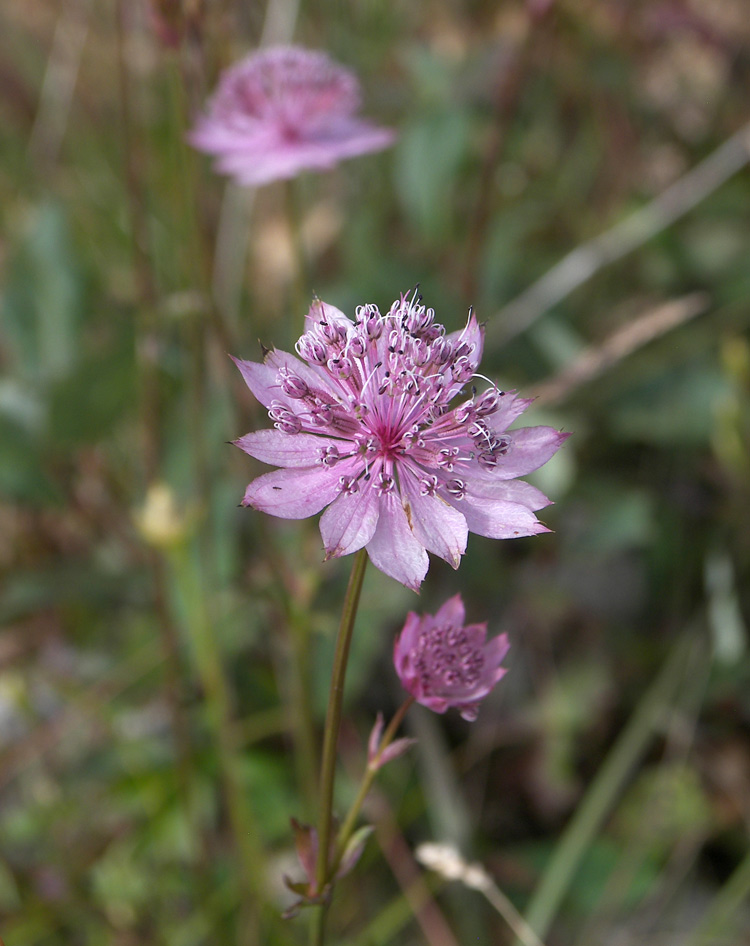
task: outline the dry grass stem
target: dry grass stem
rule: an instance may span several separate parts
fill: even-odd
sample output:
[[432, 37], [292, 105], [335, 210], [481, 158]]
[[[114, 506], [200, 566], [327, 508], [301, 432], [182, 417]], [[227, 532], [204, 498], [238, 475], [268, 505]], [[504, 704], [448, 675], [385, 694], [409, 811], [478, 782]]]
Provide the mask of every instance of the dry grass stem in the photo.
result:
[[650, 342], [675, 329], [708, 309], [711, 299], [704, 293], [696, 292], [662, 304], [648, 311], [615, 331], [599, 345], [589, 346], [560, 373], [544, 383], [533, 392], [539, 404], [555, 404], [564, 400], [576, 389], [600, 376], [607, 370]]
[[619, 259], [641, 246], [687, 213], [750, 162], [750, 124], [746, 124], [706, 158], [649, 203], [590, 241], [581, 244], [489, 320], [487, 339], [488, 345], [498, 345], [519, 334], [606, 265]]

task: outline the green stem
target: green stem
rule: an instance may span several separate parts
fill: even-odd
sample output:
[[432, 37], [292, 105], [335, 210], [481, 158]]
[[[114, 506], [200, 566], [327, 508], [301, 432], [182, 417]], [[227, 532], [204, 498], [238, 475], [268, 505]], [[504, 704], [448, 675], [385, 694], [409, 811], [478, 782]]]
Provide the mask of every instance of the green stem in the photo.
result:
[[357, 795], [348, 812], [344, 822], [339, 832], [334, 856], [329, 872], [331, 876], [335, 876], [336, 872], [353, 831], [361, 808], [380, 767], [380, 761], [383, 753], [391, 743], [406, 713], [416, 699], [410, 695], [399, 708], [386, 729], [382, 737], [374, 758], [368, 762], [364, 776]]
[[[120, 0], [116, 7], [116, 42], [125, 182], [133, 264], [138, 300], [136, 352], [138, 356], [139, 404], [144, 479], [147, 488], [156, 483], [160, 477], [162, 434], [162, 394], [160, 388], [158, 365], [161, 343], [157, 313], [160, 302], [160, 292], [151, 257], [148, 216], [149, 212], [145, 162], [148, 144], [134, 113], [126, 51], [128, 38], [127, 4]], [[177, 785], [180, 798], [196, 838], [203, 849], [205, 838], [201, 829], [192, 790], [194, 763], [188, 719], [182, 704], [181, 694], [183, 671], [178, 632], [171, 615], [168, 599], [168, 576], [164, 560], [158, 551], [149, 548], [147, 560], [153, 579], [154, 608], [165, 657], [165, 682], [175, 753]], [[200, 890], [205, 888], [205, 857], [200, 857], [195, 870]]]
[[313, 716], [311, 712], [310, 677], [309, 659], [310, 655], [310, 634], [308, 622], [305, 617], [298, 615], [290, 608], [289, 620], [290, 642], [292, 652], [289, 671], [289, 681], [291, 701], [290, 707], [295, 744], [295, 762], [299, 787], [302, 799], [309, 814], [316, 810], [317, 803], [317, 769], [316, 742]]
[[[355, 555], [344, 602], [335, 650], [325, 727], [320, 787], [320, 813], [318, 829], [318, 852], [316, 868], [317, 889], [322, 892], [328, 881], [328, 857], [331, 829], [336, 756], [341, 717], [344, 683], [352, 634], [367, 562], [367, 551], [361, 548]], [[311, 946], [323, 946], [325, 931], [326, 903], [315, 908], [311, 930]]]
[[306, 821], [313, 817], [318, 805], [317, 787], [317, 746], [310, 688], [310, 628], [309, 624], [310, 590], [297, 579], [278, 548], [276, 534], [261, 522], [261, 537], [274, 577], [274, 597], [282, 622], [286, 628], [291, 658], [284, 661], [287, 668], [286, 680], [291, 728], [294, 738], [294, 759], [300, 796], [303, 802], [303, 815]]
[[[691, 636], [685, 634], [674, 648], [661, 672], [642, 699], [637, 709], [618, 738], [591, 786], [576, 811], [556, 848], [543, 877], [527, 909], [525, 920], [542, 940], [546, 937], [554, 917], [574, 877], [586, 851], [624, 785], [638, 759], [642, 755], [684, 676], [685, 661], [688, 650], [695, 642]], [[513, 946], [519, 946], [517, 938]]]
[[195, 317], [207, 314], [209, 329], [221, 353], [236, 352], [237, 347], [232, 330], [213, 298], [212, 279], [213, 254], [209, 242], [208, 232], [199, 198], [204, 191], [198, 172], [199, 157], [185, 142], [191, 114], [196, 110], [187, 102], [185, 75], [174, 66], [168, 74], [171, 110], [175, 123], [173, 139], [176, 145], [173, 160], [175, 185], [173, 191], [180, 226], [184, 235], [185, 253], [182, 262], [184, 272], [180, 275], [185, 285], [199, 288], [202, 295], [204, 310]]
[[257, 946], [261, 939], [259, 931], [262, 909], [267, 898], [263, 854], [258, 826], [243, 784], [240, 752], [233, 724], [232, 696], [222, 663], [219, 645], [209, 616], [203, 579], [195, 553], [186, 548], [175, 550], [173, 558], [177, 582], [185, 595], [185, 612], [197, 669], [204, 693], [209, 722], [214, 736], [233, 843], [237, 854], [240, 888], [239, 895], [244, 915], [241, 942]]
[[[686, 946], [709, 946], [720, 941], [733, 914], [746, 903], [750, 892], [750, 853], [748, 853], [714, 899], [693, 936], [687, 940]], [[727, 935], [726, 942], [730, 942], [732, 938]]]
[[303, 238], [301, 204], [298, 181], [290, 180], [285, 183], [285, 199], [286, 211], [293, 253], [294, 265], [294, 272], [292, 277], [291, 298], [293, 309], [301, 314], [305, 311], [310, 298], [311, 291], [309, 266]]

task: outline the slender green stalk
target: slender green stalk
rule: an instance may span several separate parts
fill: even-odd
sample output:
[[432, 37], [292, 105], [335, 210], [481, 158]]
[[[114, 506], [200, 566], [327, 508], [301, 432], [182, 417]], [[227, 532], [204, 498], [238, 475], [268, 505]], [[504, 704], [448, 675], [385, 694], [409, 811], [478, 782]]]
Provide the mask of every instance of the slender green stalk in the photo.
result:
[[[345, 676], [352, 634], [367, 562], [367, 551], [361, 548], [355, 555], [344, 602], [335, 650], [325, 727], [320, 787], [320, 814], [318, 828], [318, 854], [316, 868], [317, 888], [322, 892], [328, 881], [328, 855], [330, 843], [336, 756], [341, 717]], [[325, 933], [326, 903], [314, 908], [311, 930], [311, 946], [323, 946]]]
[[342, 858], [348, 842], [352, 834], [361, 808], [380, 767], [380, 761], [383, 753], [392, 741], [407, 711], [414, 702], [414, 696], [409, 696], [399, 708], [386, 729], [382, 737], [374, 758], [368, 762], [363, 779], [355, 799], [351, 806], [338, 835], [334, 857], [329, 872], [334, 876]]
[[466, 259], [462, 282], [465, 296], [471, 300], [477, 296], [478, 272], [486, 245], [488, 228], [492, 220], [497, 168], [502, 158], [507, 137], [520, 102], [534, 51], [539, 52], [538, 26], [532, 19], [510, 61], [503, 61], [499, 76], [494, 82], [494, 114], [478, 178], [478, 189], [473, 215], [468, 234]]
[[196, 555], [185, 549], [176, 549], [173, 558], [176, 581], [185, 596], [184, 604], [196, 665], [205, 697], [209, 720], [216, 742], [217, 753], [233, 841], [236, 847], [241, 886], [240, 898], [245, 916], [243, 921], [242, 942], [260, 946], [260, 913], [266, 899], [265, 890], [264, 860], [257, 823], [243, 784], [240, 755], [232, 718], [232, 697], [222, 664], [219, 646], [210, 620], [203, 581]]
[[294, 741], [294, 760], [299, 792], [303, 805], [304, 820], [312, 819], [318, 807], [318, 757], [310, 688], [310, 589], [298, 580], [279, 549], [276, 534], [261, 521], [260, 527], [263, 544], [274, 576], [273, 589], [280, 619], [285, 628], [290, 657], [284, 661], [286, 669], [285, 683], [288, 694], [288, 710]]
[[419, 874], [417, 878], [409, 887], [393, 897], [368, 924], [368, 925], [353, 938], [347, 939], [339, 946], [387, 946], [411, 923], [421, 907], [434, 901], [435, 894], [445, 886], [446, 881], [440, 877], [431, 878], [428, 884], [423, 874]]
[[[693, 936], [687, 939], [685, 946], [710, 946], [720, 941], [721, 935], [727, 933], [727, 927], [732, 916], [740, 907], [746, 904], [750, 895], [750, 851], [735, 870], [714, 899]], [[726, 942], [732, 942], [732, 937], [727, 935]], [[741, 932], [737, 929], [737, 935]]]
[[[137, 323], [138, 345], [139, 414], [145, 486], [152, 487], [160, 478], [162, 431], [162, 400], [158, 372], [158, 352], [161, 343], [157, 315], [160, 293], [151, 257], [148, 218], [148, 194], [145, 186], [143, 129], [137, 125], [131, 94], [131, 77], [128, 70], [126, 50], [128, 31], [125, 1], [119, 0], [115, 11], [116, 27], [118, 83], [120, 100], [122, 147], [133, 265], [138, 299]], [[168, 605], [168, 578], [164, 560], [158, 550], [149, 547], [146, 558], [153, 580], [154, 609], [165, 659], [165, 685], [175, 752], [177, 788], [191, 827], [202, 850], [205, 842], [191, 788], [195, 769], [188, 719], [182, 705], [181, 695], [183, 672], [179, 636]], [[201, 857], [195, 867], [199, 890], [205, 887], [205, 859]]]
[[290, 180], [285, 183], [285, 200], [286, 212], [293, 253], [294, 271], [292, 278], [292, 291], [291, 298], [294, 312], [299, 309], [301, 314], [309, 300], [311, 290], [309, 266], [303, 235], [301, 204], [299, 192], [299, 182]]
[[198, 168], [199, 157], [184, 144], [189, 125], [189, 116], [195, 112], [187, 100], [185, 75], [174, 64], [168, 74], [171, 111], [175, 125], [172, 139], [176, 144], [173, 156], [175, 185], [173, 192], [186, 250], [183, 260], [184, 271], [182, 277], [187, 286], [200, 288], [204, 310], [201, 314], [206, 316], [212, 338], [221, 352], [226, 353], [237, 350], [233, 333], [222, 312], [214, 302], [212, 284], [213, 251], [208, 233], [213, 228], [207, 221], [198, 197], [203, 193]]
[[290, 709], [295, 743], [295, 764], [302, 801], [312, 814], [318, 804], [316, 740], [311, 710], [310, 679], [310, 634], [309, 623], [305, 617], [297, 614], [290, 608], [289, 620], [290, 640], [292, 653], [289, 671], [289, 683], [291, 699]]
[[[210, 517], [202, 521], [192, 550], [175, 561], [176, 574], [187, 603], [186, 618], [197, 670], [205, 698], [208, 720], [214, 739], [231, 834], [236, 856], [240, 906], [237, 941], [248, 946], [257, 946], [261, 941], [262, 910], [267, 903], [260, 834], [242, 775], [242, 756], [235, 729], [233, 698], [215, 631], [213, 599], [209, 589], [214, 585], [215, 537]], [[194, 110], [188, 100], [195, 96], [197, 75], [188, 75], [190, 69], [184, 59], [171, 61], [168, 76], [174, 148], [172, 156], [176, 216], [180, 219], [184, 250], [176, 277], [183, 285], [199, 288], [203, 307], [193, 314], [186, 328], [186, 345], [190, 355], [189, 397], [190, 401], [193, 487], [205, 508], [210, 509], [213, 487], [208, 436], [208, 406], [211, 397], [208, 355], [212, 341], [223, 352], [236, 350], [229, 327], [211, 297], [209, 225], [198, 197], [203, 191], [198, 185], [197, 158], [184, 143], [189, 116]]]
[[643, 754], [683, 678], [685, 662], [689, 648], [695, 645], [694, 637], [685, 634], [674, 648], [657, 678], [641, 700], [635, 712], [618, 738], [591, 786], [581, 802], [557, 846], [549, 864], [526, 912], [525, 920], [541, 939], [545, 939], [555, 915], [574, 877], [587, 849], [623, 787], [639, 757]]

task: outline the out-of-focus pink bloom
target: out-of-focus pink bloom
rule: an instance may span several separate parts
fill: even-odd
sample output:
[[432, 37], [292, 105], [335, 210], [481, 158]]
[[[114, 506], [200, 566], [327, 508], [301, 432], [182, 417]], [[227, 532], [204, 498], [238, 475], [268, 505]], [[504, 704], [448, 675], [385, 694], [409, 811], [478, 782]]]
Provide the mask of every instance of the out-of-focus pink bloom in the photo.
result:
[[206, 113], [199, 118], [188, 139], [198, 149], [216, 156], [216, 168], [244, 185], [261, 185], [274, 180], [292, 178], [305, 170], [327, 170], [343, 159], [386, 148], [396, 137], [391, 130], [373, 125], [356, 117], [359, 101], [359, 83], [352, 72], [330, 60], [325, 53], [290, 46], [268, 48], [250, 55], [224, 72]]
[[394, 664], [402, 685], [420, 703], [438, 713], [443, 713], [450, 707], [458, 709], [464, 719], [472, 721], [477, 717], [479, 704], [507, 671], [499, 665], [509, 650], [507, 635], [502, 634], [486, 642], [487, 623], [464, 625], [465, 611], [461, 596], [457, 594], [443, 605], [434, 616], [409, 613], [404, 626], [394, 645]]
[[546, 426], [507, 430], [531, 402], [491, 385], [479, 395], [473, 387], [467, 399], [464, 390], [476, 377], [483, 344], [483, 330], [472, 313], [464, 330], [447, 334], [415, 292], [411, 299], [399, 298], [383, 316], [374, 305], [359, 306], [355, 323], [335, 307], [315, 300], [307, 316], [307, 329], [295, 346], [302, 361], [282, 351], [268, 351], [263, 364], [235, 360], [252, 393], [267, 408], [275, 429], [250, 433], [234, 443], [255, 458], [283, 469], [260, 476], [248, 486], [242, 503], [281, 518], [305, 518], [327, 508], [319, 522], [327, 558], [345, 555], [365, 547], [375, 567], [417, 591], [428, 569], [428, 550], [458, 567], [470, 532], [502, 539], [550, 531], [533, 514], [550, 502], [537, 488], [516, 479], [545, 464], [569, 435]]

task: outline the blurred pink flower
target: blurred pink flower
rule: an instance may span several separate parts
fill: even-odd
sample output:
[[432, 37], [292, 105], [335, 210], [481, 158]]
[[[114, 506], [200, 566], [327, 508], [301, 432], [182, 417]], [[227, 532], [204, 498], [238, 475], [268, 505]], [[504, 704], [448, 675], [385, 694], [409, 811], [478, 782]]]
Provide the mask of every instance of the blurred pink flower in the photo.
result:
[[352, 72], [330, 60], [325, 53], [290, 46], [264, 49], [250, 55], [224, 72], [206, 113], [199, 118], [188, 139], [197, 149], [216, 156], [216, 170], [231, 175], [242, 185], [261, 185], [275, 180], [292, 178], [305, 170], [327, 170], [344, 159], [385, 148], [393, 142], [395, 135], [391, 130], [373, 125], [354, 117], [359, 105], [359, 83]]
[[475, 720], [479, 704], [507, 671], [499, 665], [509, 650], [507, 635], [502, 634], [485, 643], [487, 623], [464, 625], [465, 611], [461, 596], [457, 594], [446, 602], [435, 615], [419, 616], [411, 611], [394, 646], [394, 664], [402, 685], [420, 703], [438, 713], [443, 713], [450, 707], [458, 709], [465, 720]]
[[326, 508], [319, 523], [327, 558], [345, 555], [365, 547], [374, 566], [416, 591], [428, 569], [428, 550], [458, 568], [470, 532], [502, 539], [550, 531], [533, 514], [550, 503], [541, 491], [517, 478], [545, 464], [569, 435], [543, 426], [506, 430], [531, 402], [493, 386], [451, 405], [477, 374], [483, 343], [483, 330], [472, 313], [464, 329], [447, 335], [415, 293], [411, 299], [400, 298], [384, 316], [372, 305], [359, 306], [355, 323], [335, 307], [315, 300], [307, 316], [307, 329], [295, 346], [301, 360], [283, 351], [268, 351], [262, 364], [234, 359], [251, 391], [268, 410], [275, 427], [239, 437], [235, 444], [256, 459], [283, 468], [263, 475], [249, 484], [242, 503], [281, 518], [306, 518]]

